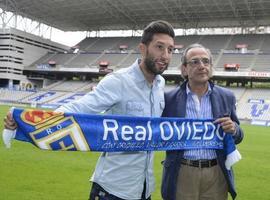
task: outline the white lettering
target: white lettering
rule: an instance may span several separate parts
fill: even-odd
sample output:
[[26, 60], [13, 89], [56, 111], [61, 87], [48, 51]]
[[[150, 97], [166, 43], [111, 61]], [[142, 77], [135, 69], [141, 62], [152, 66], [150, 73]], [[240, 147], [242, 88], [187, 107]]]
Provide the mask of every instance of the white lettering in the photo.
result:
[[47, 134], [49, 135], [53, 133], [51, 128], [50, 128], [46, 130]]
[[[173, 135], [173, 129], [170, 122], [166, 121], [165, 122], [161, 122], [160, 124], [161, 136], [162, 140], [166, 140], [164, 141], [171, 139]], [[164, 127], [164, 126], [168, 126], [168, 127], [170, 131], [169, 135], [167, 136], [165, 136]]]
[[134, 128], [138, 129], [138, 130], [135, 135], [135, 140], [139, 141], [143, 140], [142, 141], [146, 139], [146, 129], [142, 126], [137, 126]]
[[[104, 119], [103, 122], [104, 131], [103, 140], [107, 140], [109, 132], [111, 132], [113, 134], [114, 140], [118, 140], [117, 132], [116, 132], [118, 128], [118, 124], [116, 120], [106, 119]], [[114, 126], [109, 127], [109, 124], [113, 124]]]
[[201, 136], [198, 136], [197, 133], [202, 133], [202, 129], [200, 128], [199, 128], [202, 124], [202, 122], [193, 122], [192, 126], [193, 124], [193, 131], [194, 129], [192, 139], [195, 140], [201, 140]]
[[[203, 136], [203, 140], [210, 140], [214, 138], [215, 126], [212, 122], [205, 122], [205, 131]], [[213, 128], [212, 129], [211, 133], [208, 137], [207, 134], [210, 128], [209, 127]]]
[[187, 133], [187, 140], [189, 140], [191, 135], [191, 131], [190, 122], [187, 122], [186, 124], [188, 132]]
[[122, 134], [122, 139], [126, 141], [133, 139], [132, 138], [132, 137], [128, 135], [133, 135], [134, 133], [132, 127], [125, 125], [123, 127], [122, 125], [121, 136]]
[[182, 136], [183, 138], [184, 132], [184, 128], [183, 124], [185, 124], [185, 123], [184, 121], [181, 125], [181, 132], [180, 130], [176, 123], [177, 122], [173, 122], [173, 125], [177, 132], [178, 138], [178, 140], [181, 140]]
[[60, 124], [58, 124], [56, 128], [58, 129], [56, 130], [61, 130], [62, 129], [62, 125]]
[[152, 140], [152, 134], [151, 121], [148, 121], [147, 124], [148, 132], [149, 130], [148, 140]]

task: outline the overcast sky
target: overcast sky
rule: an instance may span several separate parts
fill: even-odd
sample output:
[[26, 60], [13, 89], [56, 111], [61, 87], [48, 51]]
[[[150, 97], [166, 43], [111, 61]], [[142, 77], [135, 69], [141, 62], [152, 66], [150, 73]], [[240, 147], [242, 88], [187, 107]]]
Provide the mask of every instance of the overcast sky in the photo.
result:
[[86, 33], [84, 32], [60, 32], [54, 31], [52, 34], [51, 39], [52, 41], [66, 45], [71, 47], [74, 46], [84, 39], [86, 37]]

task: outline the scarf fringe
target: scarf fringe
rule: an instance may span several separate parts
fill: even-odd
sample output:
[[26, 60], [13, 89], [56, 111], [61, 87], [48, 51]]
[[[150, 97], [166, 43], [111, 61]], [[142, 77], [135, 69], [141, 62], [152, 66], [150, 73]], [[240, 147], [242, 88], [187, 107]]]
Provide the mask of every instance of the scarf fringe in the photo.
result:
[[242, 159], [242, 157], [240, 153], [236, 148], [234, 151], [228, 154], [225, 162], [225, 167], [226, 165], [227, 170], [230, 170], [232, 166], [233, 165]]

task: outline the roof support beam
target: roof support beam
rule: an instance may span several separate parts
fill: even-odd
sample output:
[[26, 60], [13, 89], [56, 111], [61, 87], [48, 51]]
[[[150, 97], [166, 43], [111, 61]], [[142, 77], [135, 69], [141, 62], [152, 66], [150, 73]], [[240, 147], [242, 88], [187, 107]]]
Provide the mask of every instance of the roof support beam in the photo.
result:
[[118, 2], [118, 3], [113, 2], [110, 0], [106, 0], [107, 3], [111, 5], [110, 6], [114, 7], [115, 9], [125, 17], [131, 22], [132, 25], [133, 23], [133, 27], [129, 27], [130, 29], [134, 29], [135, 27], [139, 27], [139, 26], [136, 20], [134, 20], [134, 18], [128, 14], [129, 13], [124, 10], [119, 8], [120, 7], [116, 6], [122, 4]]

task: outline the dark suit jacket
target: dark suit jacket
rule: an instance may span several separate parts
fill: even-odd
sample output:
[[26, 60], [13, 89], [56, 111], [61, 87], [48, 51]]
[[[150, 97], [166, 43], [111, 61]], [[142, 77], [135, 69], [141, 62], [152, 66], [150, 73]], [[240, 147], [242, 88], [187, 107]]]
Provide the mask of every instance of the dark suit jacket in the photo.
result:
[[[243, 138], [243, 132], [239, 126], [239, 121], [236, 115], [236, 111], [235, 107], [236, 101], [234, 94], [226, 88], [223, 88], [213, 84], [212, 82], [209, 82], [212, 89], [212, 93], [210, 94], [213, 116], [214, 119], [222, 117], [227, 114], [236, 124], [236, 133], [234, 137], [235, 143], [236, 144], [240, 143]], [[163, 163], [163, 171], [161, 191], [164, 200], [175, 200], [177, 179], [179, 170], [181, 167], [180, 161], [183, 156], [183, 151], [167, 151], [165, 160]], [[163, 117], [185, 117], [186, 113], [186, 99], [187, 101], [186, 87], [187, 81], [182, 84], [182, 85], [171, 91], [165, 94], [165, 108], [163, 112]], [[234, 200], [236, 196], [236, 193], [234, 183], [233, 171], [225, 169], [225, 162], [226, 156], [224, 150], [216, 150], [218, 162], [225, 176], [226, 180], [228, 184], [229, 192]]]

